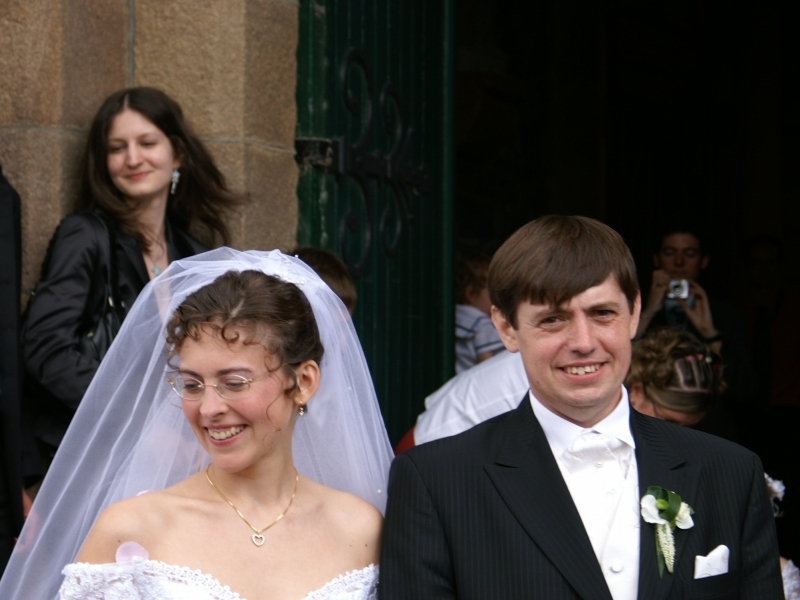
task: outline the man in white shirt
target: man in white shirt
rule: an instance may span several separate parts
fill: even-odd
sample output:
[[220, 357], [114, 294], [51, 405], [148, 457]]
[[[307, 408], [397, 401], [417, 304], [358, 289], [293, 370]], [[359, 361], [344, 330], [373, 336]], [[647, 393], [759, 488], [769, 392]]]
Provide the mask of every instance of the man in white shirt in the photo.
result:
[[[620, 236], [605, 225], [584, 217], [546, 216], [521, 227], [494, 255], [489, 276], [493, 320], [508, 350], [520, 354], [531, 390], [517, 408], [461, 434], [408, 450], [392, 466], [382, 551], [379, 596], [385, 600], [457, 598], [643, 600], [674, 598], [783, 598], [776, 539], [760, 463], [754, 454], [729, 442], [632, 412], [622, 382], [628, 369], [641, 306], [633, 259]], [[680, 526], [655, 524], [644, 500], [656, 486], [672, 493], [655, 517]]]
[[515, 408], [528, 390], [529, 386], [520, 355], [504, 350], [491, 358], [455, 376], [425, 399], [426, 410], [418, 416], [414, 429], [414, 443], [417, 445], [463, 432], [481, 422]]

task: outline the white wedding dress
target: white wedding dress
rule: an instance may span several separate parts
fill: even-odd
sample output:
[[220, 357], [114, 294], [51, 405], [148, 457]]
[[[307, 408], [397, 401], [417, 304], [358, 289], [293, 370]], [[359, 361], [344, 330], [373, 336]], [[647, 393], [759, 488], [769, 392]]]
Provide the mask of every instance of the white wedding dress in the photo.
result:
[[[213, 576], [213, 566], [201, 573], [170, 557], [170, 564], [152, 560], [145, 554], [101, 565], [73, 563], [92, 526], [106, 508], [143, 490], [163, 490], [202, 471], [211, 459], [197, 439], [166, 379], [171, 371], [165, 338], [166, 324], [188, 297], [227, 273], [255, 270], [298, 286], [311, 307], [325, 352], [320, 367], [324, 374], [306, 416], [296, 420], [292, 437], [292, 454], [297, 471], [317, 483], [358, 496], [384, 513], [389, 469], [393, 455], [365, 357], [348, 311], [333, 291], [301, 260], [278, 252], [240, 251], [222, 248], [173, 263], [142, 290], [84, 396], [34, 504], [0, 584], [0, 600], [54, 599], [75, 600], [242, 600], [236, 577], [226, 576], [227, 587]], [[379, 567], [373, 566], [341, 575], [306, 596], [306, 600], [375, 600]]]
[[[121, 557], [118, 551], [117, 563], [101, 564], [75, 563], [67, 565], [62, 572], [65, 578], [59, 592], [59, 600], [247, 600], [210, 575], [202, 572], [149, 559], [147, 551], [139, 545], [128, 542], [123, 546], [136, 546], [132, 556]], [[373, 564], [363, 569], [347, 572], [330, 581], [321, 588], [306, 595], [302, 600], [376, 600], [379, 568]]]

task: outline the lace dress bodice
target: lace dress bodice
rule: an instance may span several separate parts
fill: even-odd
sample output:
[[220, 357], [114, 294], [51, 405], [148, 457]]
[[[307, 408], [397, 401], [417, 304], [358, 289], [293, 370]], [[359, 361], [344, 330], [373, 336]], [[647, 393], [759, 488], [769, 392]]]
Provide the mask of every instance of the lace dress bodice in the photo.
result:
[[[199, 571], [133, 555], [128, 561], [105, 564], [74, 563], [66, 566], [63, 571], [65, 578], [59, 592], [59, 600], [247, 600], [210, 575]], [[366, 568], [345, 573], [332, 580], [319, 589], [308, 594], [303, 600], [377, 600], [378, 566], [371, 565]]]

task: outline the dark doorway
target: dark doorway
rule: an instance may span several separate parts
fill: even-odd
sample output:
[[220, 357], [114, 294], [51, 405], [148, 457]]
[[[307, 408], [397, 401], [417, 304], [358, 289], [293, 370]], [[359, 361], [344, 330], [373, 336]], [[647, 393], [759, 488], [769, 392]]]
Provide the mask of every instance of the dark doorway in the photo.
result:
[[788, 277], [796, 286], [800, 280], [800, 83], [800, 50], [790, 3], [714, 2], [681, 2], [651, 7], [619, 0], [602, 3], [569, 0], [511, 1], [502, 5], [466, 0], [457, 4], [456, 138], [457, 156], [455, 221], [457, 239], [502, 241], [521, 224], [546, 212], [582, 214], [602, 219], [625, 235], [646, 280], [654, 236], [667, 217], [685, 215], [707, 232], [714, 259], [707, 275], [716, 293], [728, 295], [737, 281], [736, 248], [747, 236], [770, 232], [786, 244]]

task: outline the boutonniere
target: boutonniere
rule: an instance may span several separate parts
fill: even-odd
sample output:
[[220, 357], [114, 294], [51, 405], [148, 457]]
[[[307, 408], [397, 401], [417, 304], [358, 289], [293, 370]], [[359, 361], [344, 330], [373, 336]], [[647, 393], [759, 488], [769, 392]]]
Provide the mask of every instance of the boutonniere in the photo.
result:
[[694, 525], [691, 515], [695, 512], [688, 504], [682, 502], [681, 497], [673, 492], [658, 486], [650, 486], [641, 500], [641, 510], [642, 518], [647, 522], [655, 525], [656, 552], [660, 577], [663, 577], [663, 572], [665, 565], [668, 573], [673, 573], [675, 554], [674, 536], [673, 532], [675, 528], [688, 529]]

